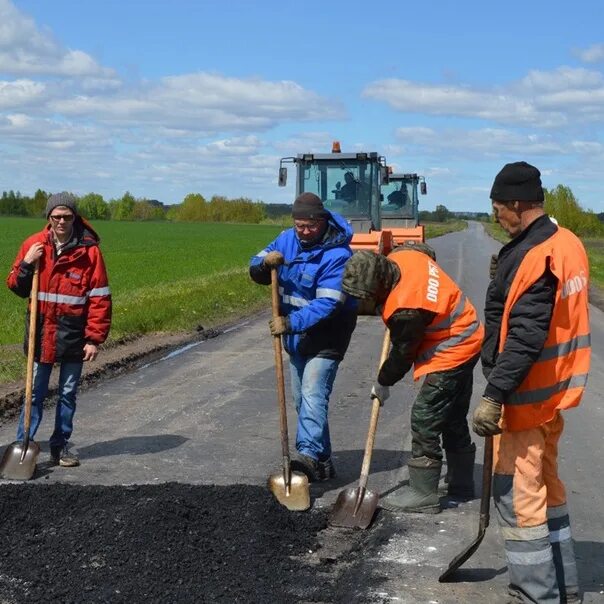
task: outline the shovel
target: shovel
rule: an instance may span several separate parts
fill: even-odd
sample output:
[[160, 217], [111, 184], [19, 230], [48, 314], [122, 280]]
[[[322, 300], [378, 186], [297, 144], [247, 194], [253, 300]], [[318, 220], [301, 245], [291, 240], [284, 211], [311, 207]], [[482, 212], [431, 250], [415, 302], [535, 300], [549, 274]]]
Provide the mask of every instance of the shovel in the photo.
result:
[[39, 280], [38, 264], [36, 263], [32, 284], [31, 295], [28, 346], [24, 416], [24, 434], [23, 441], [16, 441], [7, 447], [0, 464], [0, 474], [4, 479], [15, 480], [29, 480], [35, 472], [37, 458], [40, 452], [40, 446], [34, 441], [30, 441], [29, 431], [30, 433], [33, 378], [37, 317]]
[[[379, 399], [373, 399], [371, 416], [360, 478], [357, 488], [348, 488], [341, 491], [333, 507], [328, 520], [330, 525], [337, 527], [356, 528], [366, 529], [370, 525], [377, 507], [379, 496], [376, 492], [366, 490], [374, 442], [380, 410], [380, 403]], [[390, 333], [387, 328], [384, 336], [379, 366], [381, 366], [387, 357], [390, 346]]]
[[480, 509], [479, 529], [478, 534], [474, 541], [451, 561], [447, 570], [443, 572], [439, 578], [439, 582], [449, 582], [452, 576], [473, 554], [478, 548], [483, 539], [490, 520], [490, 507], [491, 491], [493, 456], [493, 441], [492, 436], [485, 437], [481, 500]]
[[[301, 473], [291, 471], [289, 449], [289, 443], [285, 397], [285, 389], [281, 340], [280, 336], [274, 336], [273, 341], [277, 381], [277, 387], [280, 421], [280, 427], [282, 454], [282, 473], [271, 475], [268, 480], [268, 487], [279, 502], [288, 509], [294, 511], [304, 511], [310, 507], [310, 499], [309, 484], [307, 476]], [[276, 268], [271, 268], [272, 318], [279, 317], [278, 281]]]

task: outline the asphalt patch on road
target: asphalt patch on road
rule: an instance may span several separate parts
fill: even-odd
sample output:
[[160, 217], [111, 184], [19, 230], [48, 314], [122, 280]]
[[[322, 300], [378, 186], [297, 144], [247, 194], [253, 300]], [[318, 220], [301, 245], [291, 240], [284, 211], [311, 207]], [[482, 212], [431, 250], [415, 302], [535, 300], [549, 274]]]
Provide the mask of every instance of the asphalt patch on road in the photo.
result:
[[24, 484], [2, 484], [0, 491], [0, 604], [51, 603], [104, 603], [297, 602], [349, 602], [359, 583], [352, 580], [362, 559], [362, 543], [369, 531], [336, 531], [327, 527], [327, 511], [291, 512], [276, 502], [265, 488], [247, 485], [217, 486], [178, 484], [115, 486], [86, 486], [62, 484], [34, 485]]

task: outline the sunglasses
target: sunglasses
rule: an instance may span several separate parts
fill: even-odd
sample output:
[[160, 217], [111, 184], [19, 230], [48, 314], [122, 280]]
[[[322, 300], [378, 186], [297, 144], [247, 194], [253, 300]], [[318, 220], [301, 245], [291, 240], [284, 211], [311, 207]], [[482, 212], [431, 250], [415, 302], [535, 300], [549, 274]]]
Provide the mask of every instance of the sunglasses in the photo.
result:
[[62, 220], [66, 222], [71, 222], [75, 219], [73, 214], [68, 214], [66, 215], [62, 214], [60, 215], [50, 215], [50, 219], [54, 222], [57, 223], [61, 221]]

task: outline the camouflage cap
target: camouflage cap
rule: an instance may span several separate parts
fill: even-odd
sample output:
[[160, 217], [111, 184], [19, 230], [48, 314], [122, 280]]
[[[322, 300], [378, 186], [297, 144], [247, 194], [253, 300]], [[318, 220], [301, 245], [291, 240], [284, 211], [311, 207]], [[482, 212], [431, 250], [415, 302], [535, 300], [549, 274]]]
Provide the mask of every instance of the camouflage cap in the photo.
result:
[[353, 297], [363, 299], [374, 299], [380, 303], [385, 299], [400, 277], [400, 272], [397, 265], [382, 255], [362, 250], [353, 254], [346, 264], [342, 284], [343, 291]]
[[391, 252], [397, 252], [407, 250], [413, 250], [421, 252], [431, 257], [436, 262], [436, 254], [434, 249], [426, 243], [413, 240], [404, 241], [401, 245], [395, 247]]

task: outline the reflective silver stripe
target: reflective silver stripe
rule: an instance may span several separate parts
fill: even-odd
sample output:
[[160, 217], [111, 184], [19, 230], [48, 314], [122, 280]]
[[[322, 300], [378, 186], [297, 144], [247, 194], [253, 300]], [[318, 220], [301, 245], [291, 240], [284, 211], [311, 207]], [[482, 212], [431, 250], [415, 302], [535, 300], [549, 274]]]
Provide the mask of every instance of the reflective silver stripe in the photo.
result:
[[86, 296], [79, 296], [81, 297], [58, 294], [53, 294], [45, 292], [38, 292], [38, 300], [43, 302], [56, 303], [63, 303], [75, 305], [83, 305], [87, 303], [88, 297]]
[[463, 293], [457, 305], [451, 314], [440, 322], [436, 324], [432, 324], [426, 328], [426, 332], [432, 332], [441, 330], [450, 327], [453, 323], [461, 314], [464, 308], [467, 298]]
[[303, 307], [311, 303], [309, 301], [299, 297], [291, 296], [284, 294], [284, 291], [282, 287], [279, 287], [279, 293], [281, 296], [283, 303], [298, 307]]
[[510, 564], [525, 565], [537, 565], [552, 561], [553, 557], [551, 548], [530, 552], [511, 552], [506, 549], [506, 555], [507, 559]]
[[437, 345], [427, 350], [417, 358], [417, 361], [422, 362], [426, 362], [437, 353], [442, 352], [459, 344], [470, 337], [478, 329], [480, 325], [478, 321], [474, 321], [460, 334], [448, 338]]
[[505, 540], [516, 541], [532, 541], [537, 539], [546, 538], [549, 536], [550, 532], [546, 524], [536, 526], [523, 528], [517, 527], [501, 527], [501, 532]]
[[263, 257], [267, 255], [269, 251], [263, 250], [257, 254], [255, 255], [258, 257]]
[[570, 526], [560, 528], [559, 530], [550, 530], [550, 542], [557, 543], [570, 540], [571, 534]]
[[568, 341], [559, 344], [555, 346], [548, 347], [543, 349], [537, 361], [545, 361], [567, 355], [576, 350], [590, 347], [591, 343], [589, 334], [583, 336], [579, 336]]
[[316, 288], [316, 298], [331, 298], [341, 302], [344, 302], [346, 299], [346, 295], [342, 292], [338, 290], [334, 289], [326, 288]]
[[566, 504], [562, 504], [562, 505], [550, 507], [547, 508], [547, 518], [549, 519], [560, 518], [568, 515], [568, 508]]
[[507, 404], [518, 404], [539, 403], [547, 400], [556, 394], [572, 388], [585, 387], [587, 382], [588, 374], [579, 374], [550, 386], [534, 390], [522, 392], [517, 392], [508, 397]]
[[88, 293], [89, 297], [107, 296], [111, 294], [110, 288], [108, 287], [103, 287], [101, 288], [95, 288], [89, 291]]

